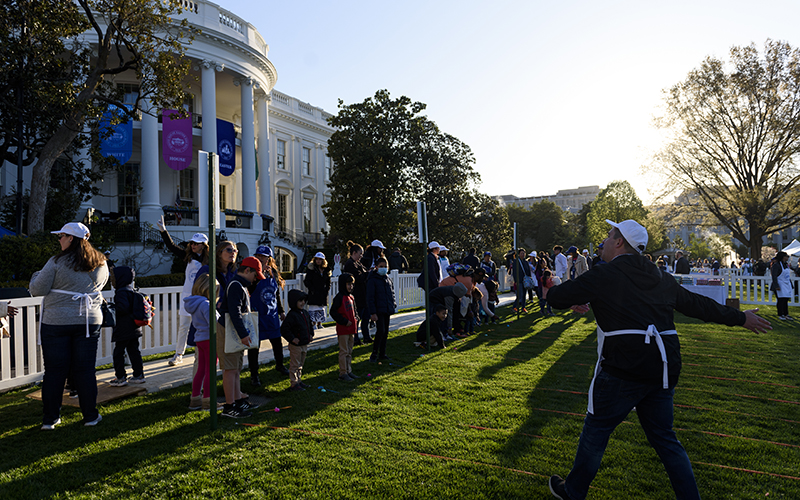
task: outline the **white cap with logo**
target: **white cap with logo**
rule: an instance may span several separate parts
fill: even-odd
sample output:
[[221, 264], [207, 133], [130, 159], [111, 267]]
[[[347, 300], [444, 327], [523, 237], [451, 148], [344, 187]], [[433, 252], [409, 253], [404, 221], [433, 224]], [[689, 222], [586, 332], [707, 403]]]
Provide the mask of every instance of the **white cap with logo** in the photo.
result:
[[606, 222], [619, 230], [623, 238], [635, 249], [640, 253], [644, 252], [648, 242], [648, 234], [645, 228], [637, 222], [633, 220], [626, 220], [619, 223], [606, 219]]

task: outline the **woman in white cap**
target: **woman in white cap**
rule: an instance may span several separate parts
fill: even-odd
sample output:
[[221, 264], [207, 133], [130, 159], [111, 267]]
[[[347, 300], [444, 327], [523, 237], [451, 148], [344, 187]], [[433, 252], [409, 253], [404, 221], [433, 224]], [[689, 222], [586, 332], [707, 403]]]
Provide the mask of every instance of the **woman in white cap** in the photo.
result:
[[317, 328], [321, 328], [326, 316], [326, 311], [325, 309], [328, 304], [328, 295], [331, 285], [331, 270], [328, 265], [325, 255], [321, 252], [317, 252], [307, 267], [307, 271], [304, 279], [304, 283], [308, 291], [308, 309], [312, 322]]
[[[157, 225], [166, 248], [177, 257], [182, 258], [186, 264], [185, 273], [185, 279], [181, 294], [182, 298], [192, 296], [192, 288], [199, 269], [203, 266], [208, 264], [209, 247], [207, 234], [199, 233], [194, 234], [190, 241], [183, 247], [174, 244], [167, 230], [162, 216]], [[183, 300], [181, 300], [179, 310], [180, 319], [175, 344], [176, 348], [174, 357], [169, 361], [169, 365], [173, 366], [183, 362], [183, 357], [187, 344], [187, 339], [191, 323], [191, 315], [186, 311]]]
[[384, 257], [384, 253], [385, 247], [381, 241], [376, 239], [371, 242], [370, 246], [366, 248], [362, 257], [361, 261], [367, 270], [372, 270], [376, 268], [378, 259]]
[[61, 252], [48, 260], [43, 269], [33, 274], [30, 284], [30, 290], [33, 296], [44, 296], [40, 324], [40, 338], [45, 370], [42, 388], [43, 414], [43, 430], [52, 430], [61, 422], [60, 415], [61, 404], [66, 380], [69, 374], [74, 389], [78, 390], [80, 406], [85, 426], [96, 426], [102, 419], [96, 407], [97, 389], [95, 372], [96, 354], [102, 319], [101, 305], [103, 301], [101, 292], [109, 278], [106, 257], [88, 242], [90, 234], [89, 229], [81, 223], [67, 223], [60, 230], [51, 232], [58, 235]]

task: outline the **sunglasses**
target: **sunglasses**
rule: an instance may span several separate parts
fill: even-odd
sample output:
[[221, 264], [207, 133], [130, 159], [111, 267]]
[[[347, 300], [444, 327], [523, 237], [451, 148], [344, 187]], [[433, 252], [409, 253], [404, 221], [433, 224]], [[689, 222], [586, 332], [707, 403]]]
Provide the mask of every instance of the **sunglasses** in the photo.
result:
[[232, 247], [228, 247], [224, 250], [227, 252], [232, 253], [236, 253], [238, 250]]
[[60, 240], [64, 238], [66, 238], [70, 235], [64, 234], [63, 233], [61, 234], [56, 235], [58, 236], [58, 240]]

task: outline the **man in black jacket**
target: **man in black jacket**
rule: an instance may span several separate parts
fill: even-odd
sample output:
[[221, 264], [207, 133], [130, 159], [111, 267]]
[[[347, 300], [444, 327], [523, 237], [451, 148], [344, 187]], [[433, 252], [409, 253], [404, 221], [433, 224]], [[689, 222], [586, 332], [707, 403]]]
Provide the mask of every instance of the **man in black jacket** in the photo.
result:
[[468, 255], [463, 258], [462, 263], [470, 266], [473, 270], [477, 270], [480, 263], [479, 259], [476, 255], [476, 248], [470, 248], [468, 251]]
[[756, 309], [742, 312], [686, 290], [642, 255], [648, 240], [646, 229], [635, 221], [627, 220], [618, 224], [607, 220], [612, 227], [603, 243], [603, 258], [608, 264], [594, 267], [576, 279], [550, 289], [547, 299], [554, 308], [571, 308], [580, 313], [588, 312], [590, 302], [597, 321], [599, 359], [589, 391], [588, 409], [572, 470], [566, 480], [552, 475], [549, 484], [551, 491], [558, 499], [584, 499], [597, 472], [610, 435], [634, 407], [649, 441], [662, 460], [678, 499], [700, 499], [688, 456], [672, 430], [674, 389], [681, 369], [680, 347], [673, 319], [674, 309], [688, 316], [731, 326], [742, 326], [754, 332], [771, 330], [769, 323], [755, 314]]
[[674, 270], [675, 268], [675, 274], [690, 274], [691, 270], [690, 271], [690, 266], [688, 260], [683, 256], [683, 252], [680, 250], [678, 250], [675, 255], [676, 259], [675, 265]]

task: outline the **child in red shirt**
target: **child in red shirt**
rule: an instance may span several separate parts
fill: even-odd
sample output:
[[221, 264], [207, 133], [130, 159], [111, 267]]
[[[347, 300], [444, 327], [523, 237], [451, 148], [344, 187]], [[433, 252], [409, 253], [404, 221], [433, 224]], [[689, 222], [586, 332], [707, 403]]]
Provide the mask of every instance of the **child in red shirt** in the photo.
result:
[[344, 272], [339, 278], [339, 292], [333, 299], [330, 309], [330, 315], [336, 322], [337, 335], [339, 346], [339, 380], [347, 382], [360, 378], [352, 373], [351, 365], [354, 337], [357, 333], [359, 321], [352, 292], [355, 282], [354, 276], [350, 273]]

